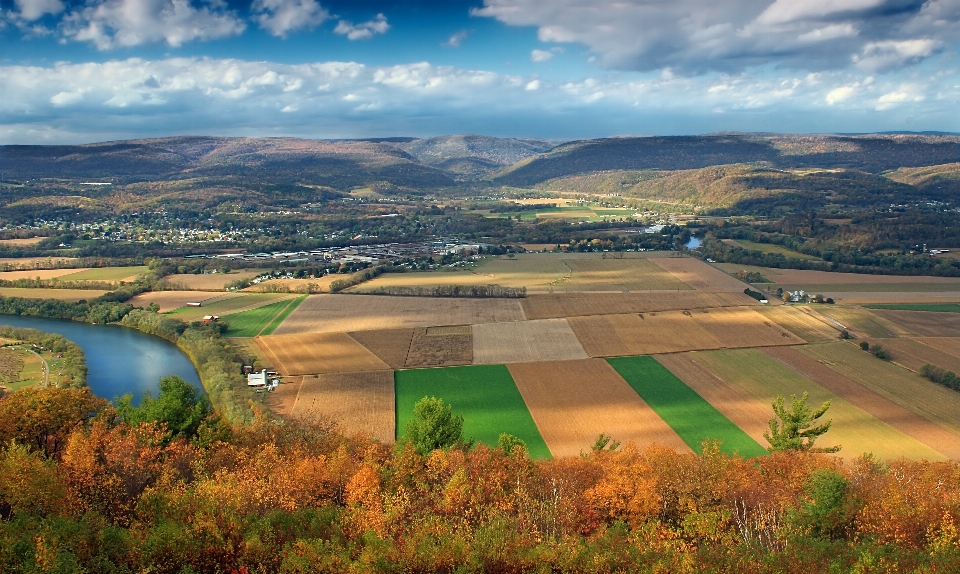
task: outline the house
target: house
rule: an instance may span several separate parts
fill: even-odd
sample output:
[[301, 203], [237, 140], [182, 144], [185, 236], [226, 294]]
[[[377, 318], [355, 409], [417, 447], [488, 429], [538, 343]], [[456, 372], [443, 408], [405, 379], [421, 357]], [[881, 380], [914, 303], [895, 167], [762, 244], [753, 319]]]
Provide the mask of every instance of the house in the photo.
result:
[[215, 315], [207, 315], [202, 318], [202, 322], [205, 323], [209, 323], [216, 322], [219, 320], [219, 316]]
[[248, 374], [248, 383], [247, 383], [249, 387], [265, 387], [267, 383], [267, 373], [265, 369], [258, 373], [252, 373]]

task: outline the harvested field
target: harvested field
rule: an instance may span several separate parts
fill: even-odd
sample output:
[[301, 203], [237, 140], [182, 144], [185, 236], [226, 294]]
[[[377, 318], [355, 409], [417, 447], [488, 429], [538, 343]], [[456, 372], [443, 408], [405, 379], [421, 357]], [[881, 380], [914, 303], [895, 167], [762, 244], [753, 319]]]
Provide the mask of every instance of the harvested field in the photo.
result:
[[257, 342], [266, 353], [276, 358], [278, 370], [285, 375], [294, 375], [328, 373], [349, 373], [365, 371], [389, 370], [389, 366], [355, 340], [345, 333], [319, 333], [300, 335], [274, 335], [255, 338]]
[[16, 271], [4, 271], [0, 272], [0, 280], [9, 280], [28, 279], [32, 280], [38, 278], [42, 280], [54, 279], [80, 271], [85, 269], [50, 269], [48, 270]]
[[349, 435], [358, 433], [376, 438], [386, 443], [394, 442], [395, 418], [395, 404], [393, 370], [382, 370], [371, 372], [343, 373], [330, 373], [304, 377], [292, 411], [292, 418], [313, 422], [337, 422], [341, 431]]
[[960, 434], [960, 394], [923, 378], [894, 364], [878, 359], [853, 344], [839, 342], [835, 343], [808, 346], [799, 350], [804, 354], [827, 365], [830, 369], [853, 380], [912, 412], [956, 434]]
[[549, 319], [503, 323], [478, 324], [473, 326], [473, 359], [476, 364], [491, 364], [545, 361], [557, 361], [571, 359], [585, 359], [589, 357], [565, 319]]
[[235, 297], [235, 294], [218, 295], [203, 291], [159, 291], [155, 292], [148, 292], [137, 295], [127, 301], [129, 304], [146, 308], [151, 303], [158, 303], [161, 313], [166, 313], [185, 306], [189, 302], [203, 302]]
[[960, 357], [960, 338], [944, 338], [916, 338], [917, 341], [929, 347], [931, 347], [955, 357]]
[[35, 269], [50, 269], [56, 266], [65, 266], [74, 265], [79, 261], [77, 258], [49, 257], [26, 257], [22, 258], [0, 258], [0, 270], [7, 271]]
[[698, 291], [720, 293], [741, 293], [748, 285], [697, 259], [689, 257], [663, 257], [650, 259], [657, 265], [674, 275], [677, 279]]
[[840, 327], [836, 327], [811, 313], [806, 307], [796, 306], [777, 306], [775, 307], [755, 307], [757, 312], [809, 343], [830, 341], [838, 338]]
[[224, 316], [254, 309], [271, 304], [280, 300], [292, 298], [292, 295], [282, 294], [250, 294], [230, 293], [209, 302], [200, 307], [182, 307], [170, 313], [171, 316], [184, 321], [198, 320], [207, 315], [215, 315]]
[[716, 308], [718, 309], [581, 317], [567, 319], [587, 353], [593, 357], [641, 355], [712, 349], [802, 344], [803, 340], [774, 325], [749, 308]]
[[220, 273], [212, 274], [174, 274], [164, 277], [163, 280], [170, 288], [174, 288], [182, 290], [205, 291], [223, 291], [227, 283], [256, 276], [260, 274], [261, 270], [241, 270], [225, 274]]
[[597, 315], [656, 312], [663, 311], [753, 305], [758, 305], [757, 301], [743, 294], [741, 288], [741, 293], [702, 293], [690, 291], [673, 291], [623, 294], [597, 293], [540, 294], [530, 295], [520, 301], [527, 319], [542, 319]]
[[554, 457], [576, 456], [583, 452], [588, 452], [601, 433], [623, 442], [633, 442], [641, 448], [655, 443], [668, 448], [684, 451], [690, 450], [677, 434], [668, 426], [606, 362], [600, 359], [578, 360], [511, 364], [508, 368], [540, 432]]
[[871, 347], [878, 344], [889, 351], [893, 362], [917, 373], [923, 365], [930, 364], [960, 374], [960, 358], [912, 339], [906, 338], [889, 338], [891, 339], [870, 340]]
[[384, 330], [361, 331], [348, 333], [351, 337], [372, 352], [381, 360], [394, 369], [404, 369], [414, 329], [388, 329]]
[[30, 238], [4, 239], [0, 240], [0, 246], [9, 247], [18, 247], [35, 245], [45, 239], [49, 239], [46, 237], [34, 237]]
[[55, 299], [65, 301], [71, 301], [88, 300], [96, 298], [107, 292], [103, 290], [85, 289], [61, 289], [43, 288], [39, 289], [23, 288], [10, 288], [2, 287], [0, 290], [0, 296], [42, 299]]
[[522, 254], [513, 259], [498, 257], [485, 260], [473, 271], [392, 273], [385, 274], [355, 287], [352, 291], [363, 292], [380, 287], [391, 286], [414, 287], [432, 287], [450, 285], [463, 285], [467, 286], [496, 284], [506, 287], [525, 287], [529, 290], [545, 291], [549, 286], [558, 282], [570, 275], [570, 269], [563, 260], [549, 254]]
[[878, 310], [871, 311], [888, 322], [899, 326], [906, 331], [920, 337], [960, 337], [960, 314], [953, 313], [914, 311]]
[[110, 267], [92, 268], [78, 271], [74, 273], [59, 277], [64, 281], [133, 281], [137, 276], [147, 272], [148, 268], [145, 266], [132, 266], [130, 267]]
[[4, 383], [8, 384], [18, 381], [20, 373], [24, 366], [24, 352], [18, 349], [4, 348], [0, 348], [0, 383]]
[[339, 332], [467, 324], [523, 320], [524, 316], [519, 301], [511, 299], [469, 299], [402, 297], [333, 294], [329, 295], [311, 295], [275, 330], [275, 334], [284, 334], [318, 332]]
[[414, 405], [424, 397], [438, 397], [453, 408], [453, 412], [464, 417], [463, 436], [491, 446], [495, 445], [501, 433], [509, 433], [525, 441], [529, 454], [535, 458], [548, 458], [550, 453], [507, 368], [502, 365], [474, 365], [436, 369], [419, 369], [400, 371], [395, 373], [396, 387], [397, 435], [402, 436], [413, 413]]
[[867, 308], [876, 309], [890, 309], [895, 310], [918, 311], [947, 312], [960, 313], [960, 304], [956, 303], [946, 303], [932, 304], [917, 303], [913, 304], [892, 304], [866, 305]]
[[469, 365], [473, 363], [473, 338], [469, 327], [441, 327], [419, 328], [414, 329], [405, 363], [405, 368], [435, 367], [444, 366]]
[[815, 382], [828, 391], [951, 459], [960, 458], [960, 437], [888, 399], [866, 388], [855, 381], [840, 374], [820, 362], [792, 348], [771, 348], [763, 351], [795, 371]]
[[874, 337], [881, 338], [912, 335], [912, 333], [892, 322], [886, 320], [871, 311], [853, 307], [827, 306], [808, 307], [809, 312], [823, 316], [830, 322], [841, 328], [845, 328], [851, 333], [858, 337]]
[[293, 413], [293, 409], [296, 403], [303, 377], [287, 377], [283, 379], [278, 387], [266, 394], [264, 398], [264, 402], [269, 409], [276, 414], [284, 418], [291, 418]]
[[837, 303], [847, 305], [867, 305], [882, 304], [909, 303], [922, 304], [952, 303], [960, 300], [960, 292], [952, 291], [941, 292], [891, 291], [868, 292], [858, 291], [841, 292], [837, 291], [824, 290], [821, 294], [825, 297], [833, 298]]
[[725, 417], [760, 445], [768, 444], [763, 435], [769, 431], [769, 422], [772, 412], [770, 406], [758, 401], [720, 379], [693, 359], [694, 353], [678, 353], [666, 355], [656, 355], [655, 359], [720, 412]]
[[350, 275], [342, 274], [331, 274], [319, 278], [311, 279], [290, 279], [282, 278], [272, 279], [244, 288], [243, 291], [248, 292], [259, 292], [276, 293], [280, 292], [301, 293], [322, 293], [329, 292], [330, 284], [338, 280], [344, 280], [349, 279]]
[[621, 292], [657, 290], [689, 290], [693, 288], [651, 261], [661, 261], [661, 259], [609, 259], [571, 259], [564, 261], [571, 271], [569, 278], [558, 283], [554, 290], [579, 291], [617, 291]]
[[656, 360], [648, 357], [624, 357], [607, 360], [617, 372], [633, 389], [683, 440], [694, 451], [701, 452], [703, 441], [718, 439], [722, 441], [721, 450], [728, 453], [739, 453], [746, 458], [766, 455], [764, 448]]
[[[831, 430], [817, 441], [817, 445], [825, 447], [842, 445], [841, 456], [852, 458], [865, 453], [872, 453], [882, 459], [889, 459], [901, 457], [913, 459], [942, 460], [943, 455], [911, 437], [887, 424], [760, 351], [752, 348], [732, 351], [710, 351], [693, 354], [693, 358], [720, 379], [769, 408], [776, 396], [800, 396], [805, 392], [809, 393], [808, 404], [815, 408], [828, 399], [832, 404], [825, 418], [834, 421]], [[824, 344], [815, 347], [830, 346], [834, 344]], [[769, 412], [772, 418], [772, 407]]]
[[923, 276], [870, 275], [866, 274], [844, 273], [810, 270], [784, 269], [775, 269], [776, 276], [766, 276], [778, 284], [801, 286], [808, 285], [858, 285], [897, 284], [915, 286], [919, 286], [935, 284], [953, 286], [955, 290], [960, 291], [960, 278]]

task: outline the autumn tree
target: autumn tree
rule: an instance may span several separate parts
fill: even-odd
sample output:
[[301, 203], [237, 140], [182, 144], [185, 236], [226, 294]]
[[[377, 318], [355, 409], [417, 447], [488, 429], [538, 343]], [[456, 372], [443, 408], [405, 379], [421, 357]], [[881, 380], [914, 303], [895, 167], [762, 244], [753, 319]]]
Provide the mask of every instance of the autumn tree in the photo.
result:
[[791, 407], [786, 409], [783, 396], [777, 396], [772, 405], [775, 415], [769, 422], [770, 432], [764, 433], [764, 437], [771, 445], [767, 450], [772, 452], [793, 450], [826, 453], [838, 452], [841, 448], [839, 445], [827, 448], [814, 447], [815, 440], [825, 434], [831, 428], [832, 420], [818, 426], [814, 426], [830, 407], [830, 400], [826, 401], [815, 411], [807, 405], [808, 393], [804, 392], [801, 398], [791, 394]]
[[42, 452], [49, 457], [58, 457], [65, 445], [68, 436], [76, 428], [87, 423], [109, 406], [109, 402], [95, 396], [88, 388], [67, 389], [30, 387], [18, 390], [0, 401], [0, 444], [6, 445], [12, 440], [31, 449]]
[[452, 414], [452, 406], [444, 404], [443, 400], [435, 397], [425, 397], [414, 405], [413, 419], [406, 426], [406, 436], [414, 445], [420, 454], [425, 455], [437, 449], [444, 449], [453, 446], [462, 441], [463, 416]]

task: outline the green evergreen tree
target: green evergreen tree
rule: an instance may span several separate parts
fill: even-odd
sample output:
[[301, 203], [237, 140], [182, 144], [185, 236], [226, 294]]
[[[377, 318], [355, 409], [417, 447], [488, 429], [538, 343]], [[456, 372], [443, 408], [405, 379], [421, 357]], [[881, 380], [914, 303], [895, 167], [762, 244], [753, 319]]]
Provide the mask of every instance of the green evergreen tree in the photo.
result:
[[425, 455], [437, 449], [446, 449], [462, 442], [463, 417], [452, 413], [452, 406], [444, 404], [443, 400], [435, 397], [425, 397], [414, 405], [413, 418], [406, 427], [406, 438], [412, 441], [420, 455]]
[[203, 420], [212, 412], [211, 406], [206, 396], [202, 395], [198, 389], [177, 376], [162, 377], [159, 383], [159, 394], [155, 399], [150, 392], [146, 393], [142, 399], [139, 407], [132, 406], [132, 395], [127, 394], [116, 400], [118, 413], [125, 422], [134, 425], [144, 422], [164, 422], [173, 439], [178, 436], [189, 438], [194, 437]]
[[815, 412], [807, 405], [808, 393], [806, 392], [800, 397], [791, 394], [791, 404], [789, 411], [785, 406], [783, 397], [778, 395], [772, 405], [775, 415], [769, 422], [770, 432], [763, 435], [771, 446], [766, 450], [773, 452], [791, 450], [830, 453], [838, 452], [842, 448], [838, 445], [828, 448], [816, 448], [814, 444], [817, 438], [825, 434], [831, 428], [832, 420], [818, 426], [814, 426], [830, 407], [830, 401], [825, 401]]

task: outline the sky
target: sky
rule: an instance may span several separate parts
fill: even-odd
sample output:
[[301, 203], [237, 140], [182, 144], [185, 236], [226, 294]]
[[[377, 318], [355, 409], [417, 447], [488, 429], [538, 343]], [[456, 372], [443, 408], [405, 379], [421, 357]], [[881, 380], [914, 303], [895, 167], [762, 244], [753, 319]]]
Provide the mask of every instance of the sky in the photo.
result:
[[719, 132], [854, 133], [893, 131], [960, 132], [960, 0], [248, 0], [0, 0], [0, 144], [64, 144], [179, 135], [288, 136], [311, 138], [425, 137], [460, 133], [553, 139], [571, 139], [633, 135], [681, 135]]

